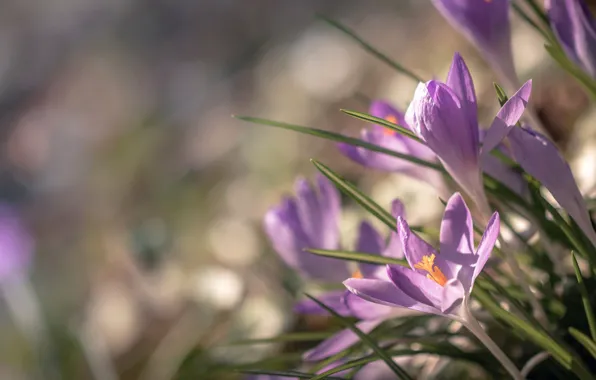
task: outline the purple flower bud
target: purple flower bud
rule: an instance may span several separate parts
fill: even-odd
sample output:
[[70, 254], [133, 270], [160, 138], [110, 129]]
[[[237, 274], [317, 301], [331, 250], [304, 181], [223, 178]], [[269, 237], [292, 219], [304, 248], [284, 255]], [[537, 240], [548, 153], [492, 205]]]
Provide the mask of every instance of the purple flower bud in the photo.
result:
[[8, 281], [13, 277], [23, 275], [28, 269], [32, 260], [34, 244], [32, 237], [30, 236], [17, 211], [7, 204], [0, 204], [0, 283]]

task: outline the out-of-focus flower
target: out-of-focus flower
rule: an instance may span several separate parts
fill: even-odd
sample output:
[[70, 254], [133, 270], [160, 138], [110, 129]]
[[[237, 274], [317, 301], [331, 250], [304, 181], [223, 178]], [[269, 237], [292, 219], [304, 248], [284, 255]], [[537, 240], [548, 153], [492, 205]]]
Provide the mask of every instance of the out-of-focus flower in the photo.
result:
[[489, 221], [478, 247], [474, 248], [473, 238], [474, 234], [471, 214], [460, 194], [456, 193], [448, 200], [440, 231], [440, 253], [410, 230], [409, 226], [403, 217], [398, 217], [398, 230], [404, 253], [411, 268], [393, 265], [387, 265], [389, 280], [381, 279], [362, 279], [352, 278], [344, 281], [346, 288], [360, 298], [386, 306], [401, 307], [423, 312], [447, 316], [457, 320], [464, 320], [468, 311], [466, 302], [472, 289], [475, 280], [482, 270], [489, 257], [498, 236], [500, 226], [498, 213], [494, 213]]
[[509, 136], [509, 140], [512, 150], [515, 159], [524, 170], [543, 184], [551, 193], [557, 202], [564, 208], [594, 245], [596, 246], [596, 233], [591, 223], [587, 207], [569, 166], [553, 143], [543, 135], [526, 127], [513, 128]]
[[435, 6], [450, 23], [470, 40], [493, 68], [512, 89], [518, 86], [518, 81], [513, 62], [509, 16], [509, 0], [432, 0]]
[[583, 0], [546, 0], [545, 5], [552, 29], [567, 56], [591, 76], [596, 78], [596, 25], [595, 21]]
[[8, 281], [12, 278], [21, 276], [27, 271], [31, 263], [32, 259], [34, 243], [19, 214], [13, 207], [7, 204], [0, 204], [0, 283]]
[[[362, 320], [355, 325], [362, 331], [368, 333], [388, 318], [395, 317], [397, 313], [392, 308], [382, 305], [374, 304], [355, 296], [345, 291], [328, 293], [318, 297], [319, 300], [346, 316], [352, 316]], [[401, 246], [397, 233], [393, 232], [387, 244], [385, 244], [384, 239], [367, 221], [361, 223], [355, 251], [372, 254], [377, 254], [388, 257], [403, 258]], [[304, 360], [315, 361], [334, 355], [357, 343], [360, 338], [349, 329], [345, 329], [335, 334], [304, 354]], [[358, 271], [353, 275], [357, 277], [388, 280], [386, 269], [382, 266], [360, 263]], [[296, 308], [298, 312], [320, 313], [324, 311], [309, 299], [298, 303]], [[404, 216], [404, 205], [398, 200], [394, 200], [392, 207], [393, 217]]]
[[[391, 172], [401, 172], [418, 179], [426, 182], [435, 187], [443, 187], [442, 176], [434, 170], [394, 157], [344, 143], [337, 144], [341, 152], [354, 161], [364, 166]], [[436, 155], [425, 145], [382, 126], [375, 124], [369, 129], [363, 129], [360, 134], [363, 141], [401, 153], [406, 154], [431, 162], [436, 161]], [[406, 128], [410, 129], [404, 118], [403, 113], [384, 101], [378, 100], [371, 103], [369, 110], [370, 114]]]
[[286, 264], [300, 272], [304, 276], [316, 279], [330, 281], [340, 281], [346, 278], [349, 274], [347, 267], [338, 261], [333, 259], [317, 256], [303, 251], [307, 248], [328, 249], [339, 249], [339, 239], [340, 195], [331, 182], [321, 175], [317, 175], [315, 187], [311, 186], [305, 179], [299, 178], [295, 185], [296, 197], [285, 197], [280, 205], [269, 210], [265, 217], [264, 224], [265, 230], [274, 248]]
[[477, 116], [477, 102], [472, 78], [462, 57], [456, 52], [445, 83], [434, 80], [419, 84], [412, 100], [406, 112], [405, 118], [412, 129], [438, 157], [454, 180], [471, 196], [479, 207], [487, 209], [487, 204], [481, 177], [481, 154], [486, 155], [500, 144], [511, 128], [516, 124], [523, 113], [527, 104], [531, 90], [531, 80], [523, 85], [500, 109], [483, 139], [482, 150], [480, 143], [480, 134]]

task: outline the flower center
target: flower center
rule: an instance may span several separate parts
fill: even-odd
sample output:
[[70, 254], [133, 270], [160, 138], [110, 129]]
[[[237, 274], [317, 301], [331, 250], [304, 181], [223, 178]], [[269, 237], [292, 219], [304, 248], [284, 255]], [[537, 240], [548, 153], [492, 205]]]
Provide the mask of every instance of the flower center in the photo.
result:
[[427, 277], [428, 278], [434, 281], [443, 287], [447, 282], [447, 278], [439, 268], [438, 266], [434, 265], [435, 254], [429, 254], [431, 255], [426, 255], [422, 257], [421, 261], [414, 265], [414, 268], [422, 270], [428, 272]]
[[[393, 115], [389, 115], [385, 117], [385, 120], [391, 123], [396, 124], [397, 124], [397, 118]], [[387, 135], [395, 135], [396, 132], [394, 130], [387, 128], [385, 128], [383, 132]]]
[[359, 279], [363, 278], [363, 276], [361, 272], [357, 268], [357, 270], [353, 272], [351, 277], [354, 278], [361, 278]]

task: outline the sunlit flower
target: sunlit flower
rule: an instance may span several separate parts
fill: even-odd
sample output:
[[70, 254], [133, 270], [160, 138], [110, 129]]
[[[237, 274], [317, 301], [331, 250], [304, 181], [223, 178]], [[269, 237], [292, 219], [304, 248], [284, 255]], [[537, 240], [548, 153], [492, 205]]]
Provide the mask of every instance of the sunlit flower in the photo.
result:
[[28, 269], [31, 263], [33, 252], [33, 240], [24, 225], [17, 211], [12, 207], [6, 204], [0, 204], [0, 283], [11, 280], [12, 278], [23, 275]]
[[441, 225], [440, 236], [440, 248], [439, 252], [411, 231], [404, 217], [398, 217], [398, 230], [404, 254], [411, 268], [394, 265], [387, 265], [388, 279], [363, 279], [351, 278], [343, 282], [349, 291], [365, 300], [387, 306], [400, 307], [423, 312], [448, 316], [461, 321], [467, 313], [466, 303], [475, 281], [488, 259], [499, 234], [499, 216], [495, 211], [487, 225], [486, 230], [477, 248], [475, 250], [473, 239], [474, 234], [471, 215], [461, 195], [456, 193], [449, 199]]

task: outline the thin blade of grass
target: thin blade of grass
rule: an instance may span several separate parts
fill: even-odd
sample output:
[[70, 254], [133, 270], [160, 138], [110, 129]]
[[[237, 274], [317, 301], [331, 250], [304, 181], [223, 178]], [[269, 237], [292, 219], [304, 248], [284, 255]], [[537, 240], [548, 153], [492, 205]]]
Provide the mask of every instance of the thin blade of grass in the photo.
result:
[[293, 333], [283, 334], [278, 336], [265, 338], [250, 339], [233, 341], [225, 344], [228, 345], [248, 345], [259, 344], [287, 342], [300, 342], [317, 341], [325, 339], [334, 334], [334, 332], [299, 332], [297, 333]]
[[409, 267], [409, 265], [406, 260], [402, 260], [389, 257], [358, 252], [343, 251], [337, 250], [308, 249], [307, 249], [306, 251], [316, 255], [335, 258], [341, 259], [372, 264], [387, 265], [399, 265]]
[[596, 342], [595, 342], [587, 336], [580, 331], [572, 327], [570, 327], [568, 331], [595, 359], [596, 357]]
[[365, 50], [377, 58], [408, 77], [417, 82], [423, 82], [424, 80], [413, 72], [407, 69], [387, 56], [387, 55], [381, 52], [365, 41], [353, 31], [339, 22], [322, 15], [318, 15], [318, 18], [327, 23], [327, 24], [340, 31], [352, 39], [357, 43]]
[[588, 292], [581, 272], [576, 258], [574, 253], [572, 251], [572, 261], [574, 268], [584, 308], [590, 331], [592, 338], [592, 340], [596, 340], [596, 319], [593, 310], [591, 306]]
[[396, 132], [401, 134], [418, 142], [423, 143], [421, 139], [412, 132], [404, 127], [381, 118], [373, 116], [368, 114], [350, 110], [340, 109], [340, 111], [348, 115], [367, 122], [375, 124], [381, 125]]
[[362, 147], [369, 150], [385, 154], [411, 162], [422, 166], [441, 171], [443, 171], [442, 167], [438, 164], [429, 162], [413, 156], [394, 151], [372, 144], [366, 142], [359, 139], [350, 137], [337, 133], [319, 129], [300, 126], [259, 118], [244, 116], [238, 116], [234, 115], [233, 117], [237, 119], [257, 124], [280, 128], [318, 137], [333, 141], [346, 143], [350, 145]]

